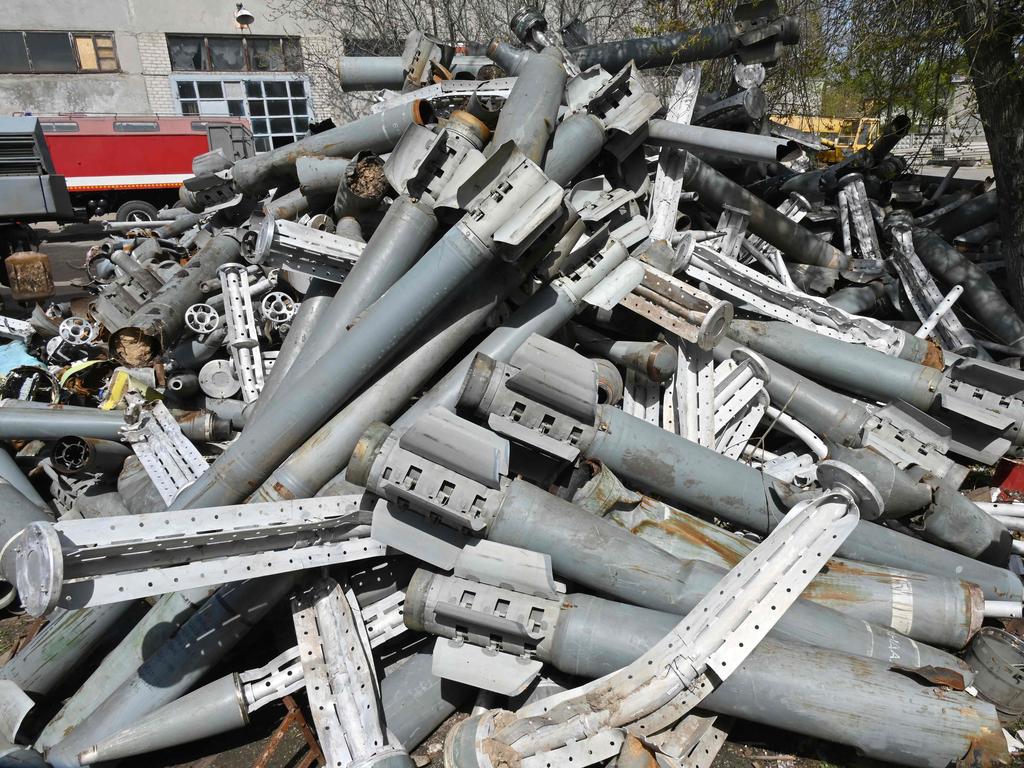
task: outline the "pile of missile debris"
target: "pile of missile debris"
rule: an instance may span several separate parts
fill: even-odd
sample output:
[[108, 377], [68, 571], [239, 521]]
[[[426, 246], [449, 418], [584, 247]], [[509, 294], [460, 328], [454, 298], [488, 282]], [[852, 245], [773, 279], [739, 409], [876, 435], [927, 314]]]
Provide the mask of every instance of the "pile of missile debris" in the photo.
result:
[[[1024, 445], [1024, 324], [1001, 291], [995, 191], [954, 178], [915, 176], [891, 151], [910, 125], [898, 117], [874, 145], [826, 168], [814, 160], [819, 141], [767, 118], [761, 83], [794, 35], [795, 22], [764, 2], [740, 5], [734, 22], [698, 31], [597, 45], [581, 44], [579, 26], [557, 33], [530, 7], [511, 20], [517, 45], [493, 41], [488, 64], [469, 71], [451, 46], [412, 32], [403, 57], [342, 59], [345, 87], [377, 92], [370, 114], [257, 156], [230, 158], [219, 152], [197, 157], [176, 218], [126, 229], [88, 250], [89, 302], [41, 303], [3, 321], [7, 367], [0, 407], [4, 604], [34, 619], [0, 671], [0, 731], [5, 759], [19, 765], [151, 764], [152, 753], [205, 739], [210, 751], [263, 707], [305, 727], [306, 765], [411, 767], [417, 746], [442, 728], [444, 768], [708, 767], [739, 720], [905, 766], [998, 765], [1022, 747], [1012, 726], [1024, 710], [1021, 559], [1020, 446]], [[725, 93], [701, 89], [699, 60], [729, 57], [735, 80]], [[654, 95], [670, 71], [670, 98]]]

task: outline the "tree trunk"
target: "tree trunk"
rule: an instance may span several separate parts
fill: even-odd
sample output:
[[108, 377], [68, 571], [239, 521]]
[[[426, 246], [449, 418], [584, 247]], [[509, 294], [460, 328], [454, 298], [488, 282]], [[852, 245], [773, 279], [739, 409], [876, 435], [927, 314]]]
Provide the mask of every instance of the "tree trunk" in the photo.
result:
[[1024, 31], [1020, 3], [1009, 0], [961, 0], [956, 9], [961, 39], [968, 59], [980, 116], [991, 155], [997, 187], [1003, 256], [1008, 276], [1008, 293], [1018, 313], [1024, 314], [1024, 64], [1015, 59], [1015, 41]]

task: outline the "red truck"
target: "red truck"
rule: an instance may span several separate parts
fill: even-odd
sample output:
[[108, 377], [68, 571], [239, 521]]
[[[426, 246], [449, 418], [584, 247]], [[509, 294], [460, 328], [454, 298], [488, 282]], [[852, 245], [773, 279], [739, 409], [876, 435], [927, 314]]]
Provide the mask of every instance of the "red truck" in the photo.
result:
[[56, 173], [64, 176], [73, 206], [91, 217], [115, 211], [118, 221], [155, 220], [159, 207], [177, 205], [180, 183], [191, 175], [192, 158], [221, 147], [230, 161], [254, 154], [248, 120], [243, 118], [99, 116], [63, 114], [56, 116], [38, 116]]

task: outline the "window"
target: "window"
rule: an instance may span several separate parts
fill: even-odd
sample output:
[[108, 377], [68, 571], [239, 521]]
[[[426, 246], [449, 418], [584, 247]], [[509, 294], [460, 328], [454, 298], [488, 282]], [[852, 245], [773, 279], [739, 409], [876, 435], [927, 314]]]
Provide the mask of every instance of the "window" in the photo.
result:
[[0, 35], [0, 71], [11, 73], [69, 73], [114, 72], [119, 70], [113, 35], [108, 33], [38, 32], [2, 31]]
[[121, 121], [115, 120], [113, 124], [113, 128], [115, 132], [155, 132], [159, 131], [159, 124], [155, 121]]
[[179, 71], [299, 71], [303, 70], [301, 48], [298, 38], [285, 37], [167, 35], [168, 47], [172, 70]]
[[312, 112], [309, 102], [307, 85], [304, 79], [270, 75], [232, 79], [221, 79], [180, 76], [172, 77], [181, 114], [188, 116], [233, 116], [250, 118], [256, 152], [262, 152], [291, 143], [305, 135], [308, 130]]
[[119, 70], [112, 37], [108, 35], [84, 34], [75, 34], [73, 38], [75, 44], [81, 71], [95, 71], [106, 72]]

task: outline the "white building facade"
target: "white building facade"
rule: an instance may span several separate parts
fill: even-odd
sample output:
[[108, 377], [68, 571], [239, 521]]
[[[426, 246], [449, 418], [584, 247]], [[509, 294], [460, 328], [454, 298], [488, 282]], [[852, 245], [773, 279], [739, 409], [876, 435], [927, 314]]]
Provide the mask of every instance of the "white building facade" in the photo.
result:
[[244, 8], [256, 18], [245, 28], [235, 21], [236, 3], [204, 0], [47, 0], [8, 0], [0, 25], [0, 114], [76, 114], [241, 116], [250, 118], [258, 151], [288, 144], [305, 133], [309, 123], [328, 117], [330, 84], [323, 82], [323, 69], [312, 66], [307, 52], [327, 41], [273, 10], [264, 0], [247, 1]]

